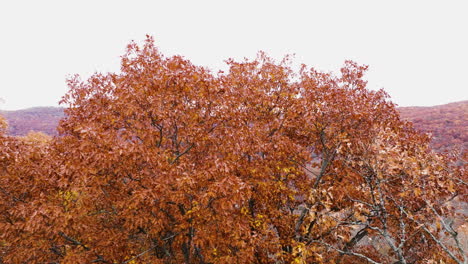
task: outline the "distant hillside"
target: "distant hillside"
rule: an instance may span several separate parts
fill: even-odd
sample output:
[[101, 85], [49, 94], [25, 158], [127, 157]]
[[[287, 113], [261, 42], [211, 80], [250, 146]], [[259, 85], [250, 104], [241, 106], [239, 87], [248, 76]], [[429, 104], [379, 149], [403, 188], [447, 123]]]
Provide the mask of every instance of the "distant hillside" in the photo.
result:
[[0, 111], [0, 114], [4, 116], [7, 119], [9, 127], [9, 134], [16, 136], [21, 136], [25, 135], [30, 131], [39, 131], [53, 136], [58, 134], [56, 128], [60, 119], [64, 116], [63, 108], [57, 107], [36, 107], [27, 109], [12, 111]]
[[433, 137], [432, 146], [437, 151], [443, 151], [453, 149], [459, 149], [463, 152], [468, 151], [468, 101], [462, 101], [438, 106], [426, 107], [402, 107], [398, 109], [402, 117], [412, 122], [417, 129], [426, 133], [431, 133]]
[[[468, 150], [468, 101], [462, 101], [443, 105], [428, 107], [404, 107], [398, 108], [401, 114], [402, 118], [413, 122], [415, 127], [419, 130], [425, 133], [431, 133], [433, 137], [433, 146], [435, 150], [440, 151], [454, 149], [460, 149], [465, 152]], [[36, 107], [27, 109], [14, 111], [0, 111], [0, 113], [9, 121], [10, 135], [25, 135], [31, 130], [43, 132], [50, 135], [57, 135], [56, 127], [59, 121], [64, 115], [63, 108], [55, 107]]]

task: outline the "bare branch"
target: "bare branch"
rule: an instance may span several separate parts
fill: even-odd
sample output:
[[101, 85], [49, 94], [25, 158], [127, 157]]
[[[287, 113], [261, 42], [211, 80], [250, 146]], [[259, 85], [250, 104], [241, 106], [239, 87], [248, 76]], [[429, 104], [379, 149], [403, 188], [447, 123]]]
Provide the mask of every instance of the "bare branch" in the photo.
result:
[[330, 249], [332, 249], [341, 254], [344, 255], [355, 256], [364, 259], [369, 262], [373, 264], [382, 264], [362, 254], [355, 252], [351, 251], [347, 251], [341, 250], [335, 247], [334, 246], [319, 240], [313, 240], [312, 243], [317, 243], [327, 247]]

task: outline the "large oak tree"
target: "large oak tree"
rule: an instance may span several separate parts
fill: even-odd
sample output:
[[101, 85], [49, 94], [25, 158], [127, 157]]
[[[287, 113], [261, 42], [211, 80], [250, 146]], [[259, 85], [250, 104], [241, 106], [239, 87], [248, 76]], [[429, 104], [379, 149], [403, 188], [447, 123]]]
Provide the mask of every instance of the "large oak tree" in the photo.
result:
[[445, 157], [434, 154], [428, 147], [428, 138], [415, 132], [411, 125], [402, 121], [385, 92], [367, 90], [363, 76], [367, 68], [347, 60], [338, 76], [303, 67], [298, 73], [290, 69], [288, 58], [278, 63], [262, 53], [253, 61], [228, 61], [229, 71], [216, 74], [179, 56], [164, 57], [149, 37], [141, 47], [132, 42], [123, 56], [120, 73], [95, 74], [84, 82], [77, 76], [68, 80], [69, 90], [62, 101], [68, 108], [59, 128], [61, 135], [50, 141], [32, 136], [28, 139], [10, 138], [0, 131], [0, 231], [0, 263], [357, 263], [434, 263], [445, 262], [466, 263], [466, 251], [453, 222], [456, 213], [446, 201], [466, 198], [466, 175], [463, 168], [455, 167]]

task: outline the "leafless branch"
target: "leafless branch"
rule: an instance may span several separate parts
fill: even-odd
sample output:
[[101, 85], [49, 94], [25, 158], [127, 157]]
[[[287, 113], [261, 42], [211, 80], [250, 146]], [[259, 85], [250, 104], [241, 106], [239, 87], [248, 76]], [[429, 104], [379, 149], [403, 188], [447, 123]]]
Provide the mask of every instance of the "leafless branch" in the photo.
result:
[[315, 243], [317, 243], [327, 247], [327, 248], [332, 249], [341, 254], [344, 255], [355, 256], [364, 259], [369, 262], [373, 264], [382, 264], [362, 254], [355, 252], [351, 251], [347, 251], [341, 250], [335, 247], [334, 246], [319, 240], [315, 240], [310, 242]]

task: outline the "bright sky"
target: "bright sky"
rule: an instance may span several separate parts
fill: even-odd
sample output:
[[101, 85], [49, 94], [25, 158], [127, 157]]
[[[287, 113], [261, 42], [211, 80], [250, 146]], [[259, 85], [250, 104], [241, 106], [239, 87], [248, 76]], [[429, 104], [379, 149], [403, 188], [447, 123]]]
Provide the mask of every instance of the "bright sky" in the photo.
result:
[[146, 34], [154, 35], [157, 44], [165, 55], [181, 54], [196, 64], [216, 69], [222, 68], [227, 58], [254, 58], [258, 50], [263, 50], [275, 58], [280, 59], [287, 54], [296, 54], [295, 61], [327, 71], [336, 71], [346, 58], [371, 66], [367, 78], [371, 89], [384, 88], [398, 105], [433, 105], [468, 99], [468, 0], [429, 1], [407, 0], [380, 1], [376, 0], [335, 0], [281, 1], [242, 0], [152, 1], [83, 0], [77, 1], [19, 0], [0, 2], [0, 99], [0, 109], [12, 110], [35, 106], [56, 105], [67, 90], [65, 83], [66, 75], [79, 74], [85, 78], [96, 71], [118, 71], [120, 58], [130, 40], [142, 41]]

